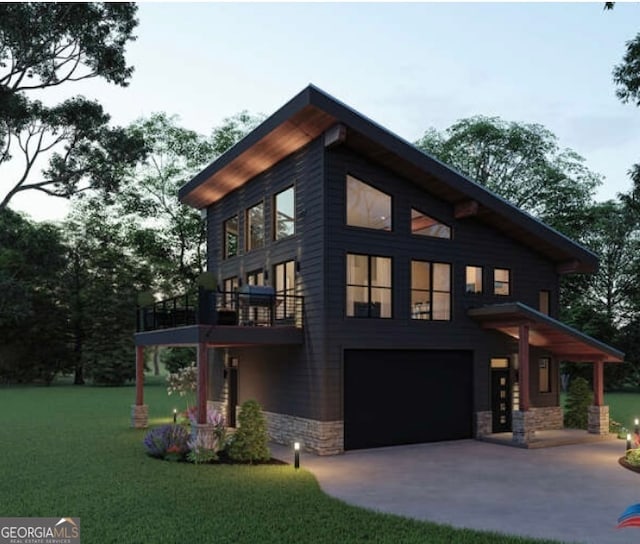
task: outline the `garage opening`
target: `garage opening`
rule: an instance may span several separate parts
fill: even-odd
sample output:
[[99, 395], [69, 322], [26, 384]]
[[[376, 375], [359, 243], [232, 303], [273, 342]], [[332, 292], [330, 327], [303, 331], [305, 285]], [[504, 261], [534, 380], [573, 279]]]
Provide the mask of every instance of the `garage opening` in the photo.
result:
[[437, 350], [344, 350], [344, 446], [346, 450], [470, 438], [472, 434], [472, 351]]

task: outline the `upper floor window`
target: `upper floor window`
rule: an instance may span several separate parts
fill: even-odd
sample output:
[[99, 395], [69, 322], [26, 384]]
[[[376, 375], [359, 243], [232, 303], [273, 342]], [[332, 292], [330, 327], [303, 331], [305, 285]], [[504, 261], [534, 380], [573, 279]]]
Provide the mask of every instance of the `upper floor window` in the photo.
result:
[[279, 240], [291, 236], [295, 233], [295, 188], [292, 186], [277, 194], [274, 199], [275, 203], [274, 226], [274, 239]]
[[510, 270], [506, 269], [498, 268], [494, 268], [494, 295], [509, 296], [511, 293]]
[[223, 225], [224, 235], [224, 259], [238, 255], [238, 216], [236, 215], [224, 221]]
[[391, 196], [349, 175], [347, 177], [347, 224], [351, 226], [390, 231], [392, 226], [392, 209]]
[[412, 260], [411, 265], [411, 319], [434, 320], [447, 321], [451, 319], [451, 265], [446, 263], [436, 263]]
[[550, 370], [551, 363], [551, 359], [547, 357], [539, 358], [539, 393], [547, 393], [551, 391]]
[[466, 266], [465, 275], [465, 292], [469, 294], [481, 294], [483, 291], [483, 268], [479, 266]]
[[223, 279], [223, 306], [233, 308], [235, 305], [235, 293], [238, 289], [239, 285], [238, 277], [233, 277]]
[[262, 286], [265, 284], [264, 271], [262, 270], [258, 270], [247, 273], [247, 285]]
[[447, 239], [451, 239], [451, 228], [435, 219], [413, 208], [411, 210], [411, 233], [423, 236]]
[[546, 290], [541, 290], [539, 293], [539, 311], [546, 315], [550, 315], [550, 291]]
[[295, 293], [295, 261], [292, 260], [274, 265], [274, 282], [276, 297], [276, 319], [289, 319], [295, 317], [295, 300], [292, 298]]
[[246, 210], [246, 245], [247, 251], [264, 247], [265, 238], [264, 217], [264, 203], [262, 202]]
[[347, 254], [347, 273], [346, 316], [353, 317], [390, 318], [392, 314], [392, 258], [366, 255]]

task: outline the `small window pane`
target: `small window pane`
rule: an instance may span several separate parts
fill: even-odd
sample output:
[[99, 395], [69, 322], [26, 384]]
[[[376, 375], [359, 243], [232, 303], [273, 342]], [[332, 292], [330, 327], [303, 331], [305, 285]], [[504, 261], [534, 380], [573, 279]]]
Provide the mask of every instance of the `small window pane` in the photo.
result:
[[451, 228], [435, 219], [415, 209], [411, 209], [411, 229], [413, 234], [446, 239], [451, 239]]
[[390, 318], [392, 314], [391, 309], [391, 289], [385, 288], [371, 288], [371, 307], [370, 311], [371, 313], [370, 317], [375, 317]]
[[491, 358], [491, 368], [498, 369], [505, 369], [509, 368], [509, 359], [507, 358]]
[[384, 257], [371, 257], [371, 285], [381, 287], [391, 287], [391, 259]]
[[446, 293], [434, 292], [433, 297], [433, 305], [432, 320], [442, 320], [449, 321], [451, 316], [450, 301], [450, 294]]
[[434, 263], [433, 266], [433, 287], [434, 291], [443, 291], [450, 292], [450, 265], [441, 263]]
[[347, 283], [353, 285], [368, 285], [368, 256], [364, 255], [347, 254]]
[[539, 294], [539, 308], [540, 312], [548, 316], [550, 312], [550, 292], [546, 290], [542, 290]]
[[247, 251], [264, 247], [264, 204], [260, 203], [247, 210]]
[[411, 275], [412, 281], [412, 289], [430, 290], [431, 286], [430, 279], [430, 263], [421, 261], [412, 261], [411, 265], [412, 267]]
[[347, 225], [382, 230], [391, 230], [392, 221], [391, 200], [390, 196], [351, 176], [347, 176]]
[[368, 292], [368, 287], [348, 286], [347, 289], [347, 316], [352, 317], [369, 317]]
[[224, 259], [238, 255], [238, 216], [236, 215], [224, 222]]
[[507, 269], [503, 269], [496, 268], [494, 271], [494, 294], [497, 295], [507, 296], [510, 295], [510, 271]]
[[550, 358], [541, 358], [539, 361], [539, 393], [546, 393], [550, 392]]
[[293, 186], [275, 195], [275, 218], [274, 239], [279, 240], [295, 234], [295, 191]]
[[474, 266], [466, 266], [466, 276], [465, 287], [466, 293], [471, 294], [479, 294], [483, 292], [483, 283], [482, 281], [483, 271], [482, 267]]

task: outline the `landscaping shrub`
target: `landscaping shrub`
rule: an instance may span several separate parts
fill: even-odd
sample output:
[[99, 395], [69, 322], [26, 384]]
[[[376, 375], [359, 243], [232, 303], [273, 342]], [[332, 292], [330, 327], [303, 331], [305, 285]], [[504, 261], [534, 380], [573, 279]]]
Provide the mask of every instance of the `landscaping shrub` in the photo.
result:
[[572, 381], [568, 391], [564, 416], [564, 426], [570, 428], [587, 429], [588, 425], [588, 407], [592, 404], [593, 394], [587, 381], [581, 377], [575, 377]]
[[628, 449], [625, 455], [625, 459], [628, 464], [636, 467], [640, 467], [640, 449]]
[[248, 400], [242, 404], [238, 418], [239, 428], [232, 437], [228, 449], [229, 458], [235, 461], [252, 463], [270, 460], [271, 455], [268, 446], [268, 437], [267, 433], [266, 420], [259, 404], [254, 400]]
[[187, 412], [188, 417], [190, 421], [192, 430], [191, 437], [188, 443], [189, 451], [187, 455], [187, 459], [196, 464], [209, 463], [218, 460], [218, 454], [224, 447], [225, 443], [224, 439], [226, 430], [224, 419], [221, 413], [207, 406], [206, 423], [213, 427], [212, 432], [195, 434], [194, 430], [197, 424], [197, 407], [190, 408]]
[[190, 437], [189, 431], [182, 425], [166, 424], [151, 430], [147, 433], [143, 441], [146, 452], [150, 456], [172, 461], [178, 461], [184, 459], [189, 449], [188, 445], [188, 441]]

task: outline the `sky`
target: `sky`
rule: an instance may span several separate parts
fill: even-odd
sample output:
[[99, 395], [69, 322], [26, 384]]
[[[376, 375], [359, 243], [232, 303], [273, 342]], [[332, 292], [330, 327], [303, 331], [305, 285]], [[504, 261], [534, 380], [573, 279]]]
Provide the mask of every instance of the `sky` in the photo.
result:
[[[616, 3], [614, 11], [603, 11], [603, 2], [578, 3], [139, 3], [137, 40], [128, 46], [127, 59], [136, 68], [128, 88], [120, 88], [97, 79], [47, 91], [47, 101], [61, 100], [78, 93], [99, 100], [112, 117], [112, 124], [123, 125], [158, 111], [179, 115], [182, 126], [207, 134], [224, 119], [240, 111], [271, 114], [311, 82], [408, 141], [416, 141], [430, 126], [442, 131], [459, 119], [476, 115], [499, 116], [505, 120], [541, 124], [557, 135], [560, 147], [573, 149], [586, 159], [586, 165], [606, 178], [595, 197], [602, 201], [632, 187], [627, 172], [640, 158], [640, 108], [617, 100], [611, 70], [623, 58], [624, 44], [640, 31], [640, 3]], [[27, 191], [13, 201], [11, 207], [28, 212], [35, 220], [62, 219], [67, 209], [65, 201]], [[0, 180], [0, 196], [7, 185]]]

